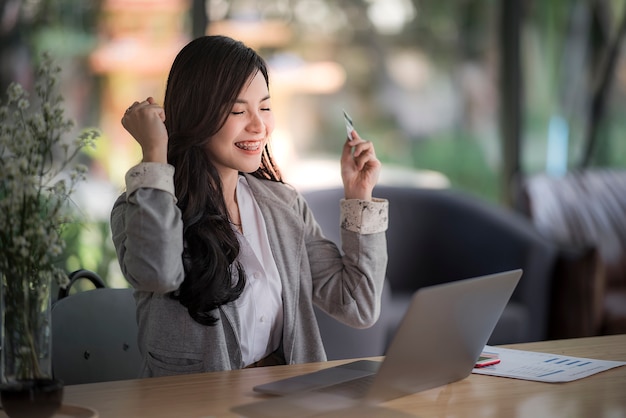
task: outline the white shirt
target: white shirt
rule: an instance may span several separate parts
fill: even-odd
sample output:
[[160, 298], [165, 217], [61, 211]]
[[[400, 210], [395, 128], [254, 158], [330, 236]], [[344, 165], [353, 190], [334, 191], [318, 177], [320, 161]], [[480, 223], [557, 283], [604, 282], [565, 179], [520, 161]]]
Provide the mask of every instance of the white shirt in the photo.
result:
[[247, 366], [265, 357], [273, 352], [279, 347], [282, 336], [283, 321], [282, 298], [282, 286], [277, 268], [271, 251], [266, 229], [265, 221], [247, 182], [243, 176], [239, 176], [237, 191], [237, 197], [242, 225], [243, 234], [236, 233], [240, 244], [240, 253], [237, 259], [244, 268], [247, 282], [242, 294], [235, 303], [239, 311], [240, 319], [240, 340], [243, 362]]

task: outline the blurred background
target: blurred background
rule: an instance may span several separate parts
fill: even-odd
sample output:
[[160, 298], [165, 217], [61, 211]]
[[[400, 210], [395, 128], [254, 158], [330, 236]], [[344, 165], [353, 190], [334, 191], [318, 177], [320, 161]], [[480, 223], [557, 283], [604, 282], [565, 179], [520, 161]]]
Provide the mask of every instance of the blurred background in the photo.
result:
[[119, 122], [124, 111], [133, 101], [152, 96], [162, 103], [167, 74], [175, 54], [191, 39], [206, 34], [225, 34], [240, 40], [259, 51], [271, 67], [271, 93], [277, 124], [272, 144], [286, 180], [303, 190], [341, 184], [338, 161], [345, 134], [341, 110], [349, 112], [361, 136], [374, 142], [384, 166], [380, 183], [463, 190], [493, 204], [524, 212], [523, 183], [536, 174], [555, 178], [590, 168], [622, 169], [626, 164], [626, 118], [622, 117], [626, 96], [626, 63], [622, 49], [626, 3], [621, 0], [434, 0], [0, 0], [0, 87], [3, 93], [11, 80], [32, 86], [32, 69], [40, 52], [50, 51], [62, 68], [62, 90], [68, 115], [77, 121], [77, 127], [96, 126], [104, 133], [95, 151], [83, 157], [91, 166], [89, 179], [75, 197], [86, 221], [68, 232], [67, 271], [83, 268], [95, 271], [113, 287], [125, 287], [110, 239], [109, 214], [116, 196], [123, 190], [124, 172], [140, 160], [139, 148]]

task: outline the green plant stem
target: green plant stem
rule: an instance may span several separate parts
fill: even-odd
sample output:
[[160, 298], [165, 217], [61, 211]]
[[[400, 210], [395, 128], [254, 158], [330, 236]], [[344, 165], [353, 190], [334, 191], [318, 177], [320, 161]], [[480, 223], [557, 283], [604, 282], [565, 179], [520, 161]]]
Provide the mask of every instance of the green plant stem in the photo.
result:
[[18, 377], [19, 378], [24, 380], [29, 379], [38, 379], [44, 377], [39, 366], [38, 352], [33, 335], [31, 324], [27, 312], [31, 311], [29, 306], [22, 311], [23, 319], [27, 332], [26, 333], [26, 340], [28, 348], [28, 352], [26, 356], [27, 360], [22, 363], [30, 366], [30, 370], [21, 370]]

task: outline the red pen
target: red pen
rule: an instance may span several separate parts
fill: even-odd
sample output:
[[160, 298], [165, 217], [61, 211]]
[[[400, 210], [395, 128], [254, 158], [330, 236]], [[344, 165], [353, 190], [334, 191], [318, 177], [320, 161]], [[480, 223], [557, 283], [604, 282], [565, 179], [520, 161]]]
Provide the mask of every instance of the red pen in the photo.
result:
[[474, 367], [476, 368], [480, 368], [489, 366], [497, 364], [501, 361], [497, 354], [489, 353], [482, 353], [476, 363]]

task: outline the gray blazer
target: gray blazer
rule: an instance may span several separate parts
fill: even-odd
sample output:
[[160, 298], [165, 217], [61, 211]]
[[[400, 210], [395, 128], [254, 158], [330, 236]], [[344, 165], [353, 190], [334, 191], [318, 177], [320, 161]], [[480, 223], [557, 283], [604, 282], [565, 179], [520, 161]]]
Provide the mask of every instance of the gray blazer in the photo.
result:
[[[285, 184], [245, 176], [265, 219], [270, 244], [281, 279], [284, 321], [281, 350], [287, 364], [326, 361], [326, 356], [313, 309], [313, 304], [348, 325], [361, 328], [373, 325], [378, 317], [387, 261], [385, 229], [387, 224], [388, 202], [341, 201], [355, 203], [371, 216], [379, 217], [379, 231], [368, 233], [359, 232], [359, 222], [352, 226], [344, 219], [341, 230], [343, 255], [335, 245], [324, 237], [304, 199], [296, 190]], [[169, 293], [177, 289], [184, 278], [182, 255], [183, 246], [181, 214], [173, 194], [158, 188], [140, 187], [134, 190], [130, 188], [116, 200], [111, 216], [112, 235], [123, 274], [136, 291], [139, 348], [143, 356], [142, 376], [148, 377], [243, 368], [238, 331], [238, 313], [234, 303], [221, 306], [215, 314], [220, 319], [216, 326], [204, 326], [194, 321], [179, 302], [170, 298]], [[127, 187], [132, 173], [132, 169], [127, 176]]]

